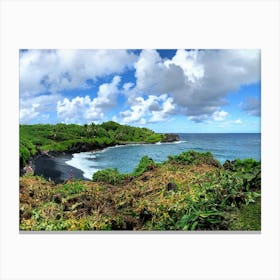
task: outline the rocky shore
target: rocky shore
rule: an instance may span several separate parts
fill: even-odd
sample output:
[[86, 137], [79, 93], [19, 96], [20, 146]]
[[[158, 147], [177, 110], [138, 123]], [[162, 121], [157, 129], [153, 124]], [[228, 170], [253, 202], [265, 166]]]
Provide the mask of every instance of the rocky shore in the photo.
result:
[[36, 175], [43, 176], [45, 179], [54, 181], [55, 183], [59, 183], [63, 182], [72, 178], [86, 180], [86, 179], [83, 175], [83, 171], [80, 170], [65, 163], [72, 158], [72, 154], [64, 154], [66, 155], [62, 155], [56, 156], [57, 157], [47, 155], [43, 155], [39, 157], [32, 162], [32, 167], [34, 171], [34, 175]]
[[[93, 143], [79, 143], [66, 151], [61, 152], [55, 151], [39, 151], [31, 158], [29, 163], [25, 166], [20, 166], [20, 175], [23, 175], [32, 172], [36, 175], [43, 176], [45, 179], [54, 181], [56, 183], [60, 183], [72, 177], [76, 179], [81, 179], [86, 180], [81, 170], [66, 164], [66, 162], [72, 158], [72, 154], [81, 152], [96, 151], [101, 150], [110, 146], [115, 146], [113, 145], [97, 145]], [[179, 134], [165, 134], [165, 138], [160, 142], [165, 143], [179, 141]], [[118, 143], [118, 145], [125, 145], [130, 143]], [[138, 142], [141, 144], [145, 144], [145, 142]]]
[[175, 142], [180, 140], [180, 138], [178, 134], [171, 133], [167, 133], [166, 135], [165, 133], [163, 140], [160, 142], [162, 143]]

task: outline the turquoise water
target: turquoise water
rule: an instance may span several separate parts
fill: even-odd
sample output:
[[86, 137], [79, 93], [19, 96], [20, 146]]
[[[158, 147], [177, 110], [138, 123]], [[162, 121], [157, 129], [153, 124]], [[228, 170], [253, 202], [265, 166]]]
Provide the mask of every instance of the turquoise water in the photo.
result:
[[76, 167], [84, 172], [84, 177], [91, 179], [94, 172], [108, 168], [116, 168], [122, 173], [127, 173], [132, 172], [137, 165], [142, 156], [146, 155], [153, 159], [156, 162], [162, 162], [166, 160], [169, 155], [175, 155], [191, 149], [201, 152], [210, 151], [222, 164], [226, 160], [233, 160], [237, 158], [243, 159], [248, 158], [253, 158], [257, 160], [261, 160], [261, 134], [257, 133], [236, 133], [232, 134], [229, 133], [225, 134], [179, 134], [180, 138], [180, 141], [173, 143], [142, 144], [119, 146], [107, 148], [101, 151], [93, 152], [87, 152], [74, 154], [72, 159], [66, 162], [69, 165]]

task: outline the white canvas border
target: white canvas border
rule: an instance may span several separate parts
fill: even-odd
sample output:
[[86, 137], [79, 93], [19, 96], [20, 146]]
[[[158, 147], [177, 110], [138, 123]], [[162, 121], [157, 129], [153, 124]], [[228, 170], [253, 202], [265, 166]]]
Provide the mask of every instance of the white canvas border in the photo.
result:
[[[104, 1], [14, 1], [2, 0], [1, 5], [1, 116], [1, 178], [0, 208], [1, 222], [1, 257], [0, 278], [5, 279], [251, 279], [280, 279], [279, 265], [280, 261], [279, 246], [279, 212], [279, 76], [279, 2], [270, 0], [248, 1]], [[262, 234], [91, 234], [39, 234], [35, 235], [19, 234], [18, 225], [18, 51], [22, 48], [195, 48], [260, 48], [262, 53]]]

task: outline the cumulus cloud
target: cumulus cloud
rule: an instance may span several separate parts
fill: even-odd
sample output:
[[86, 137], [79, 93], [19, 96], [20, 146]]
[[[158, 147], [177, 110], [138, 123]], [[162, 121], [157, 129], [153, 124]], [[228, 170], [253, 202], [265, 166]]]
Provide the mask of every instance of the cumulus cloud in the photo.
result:
[[260, 116], [261, 114], [261, 108], [260, 99], [255, 97], [248, 97], [245, 102], [246, 103], [240, 103], [240, 105], [239, 105], [241, 109], [248, 113], [248, 115], [256, 116]]
[[216, 121], [223, 121], [229, 114], [228, 112], [222, 111], [217, 111], [215, 112], [214, 112], [212, 116], [215, 122]]
[[145, 99], [142, 97], [137, 97], [134, 102], [130, 109], [122, 112], [120, 114], [122, 118], [122, 123], [133, 123], [137, 122], [138, 123], [143, 124], [147, 122], [155, 122], [165, 120], [167, 116], [171, 114], [175, 109], [175, 105], [172, 98], [168, 97], [166, 93], [160, 96], [150, 95]]
[[114, 106], [119, 92], [118, 86], [121, 80], [120, 76], [115, 76], [111, 83], [105, 83], [99, 86], [97, 97], [92, 99], [88, 96], [82, 97], [78, 96], [70, 101], [68, 98], [64, 98], [63, 101], [58, 100], [57, 105], [57, 114], [60, 119], [67, 123], [71, 123], [88, 121], [92, 122], [102, 120], [104, 117], [104, 111], [105, 111]]
[[38, 115], [40, 113], [35, 109], [40, 105], [38, 104], [33, 104], [32, 103], [31, 108], [21, 108], [20, 111], [20, 118], [22, 119], [23, 123], [30, 121], [32, 119]]
[[20, 98], [20, 122], [24, 124], [24, 123], [28, 123], [34, 119], [35, 117], [38, 122], [44, 120], [48, 114], [48, 113], [56, 110], [56, 105], [57, 101], [61, 99], [63, 97], [59, 94], [54, 94], [52, 95], [41, 95], [33, 97], [27, 98]]
[[28, 50], [30, 51], [20, 53], [20, 96], [29, 96], [47, 91], [52, 92], [58, 92], [62, 90], [87, 87], [87, 81], [115, 73], [122, 73], [125, 69], [133, 67], [133, 65], [137, 58], [135, 54], [126, 50]]
[[190, 51], [182, 50], [178, 50], [172, 59], [162, 59], [156, 50], [143, 50], [140, 55], [138, 60], [135, 64], [135, 69], [136, 85], [131, 91], [132, 100], [136, 96], [148, 92], [157, 95], [168, 94], [173, 100], [178, 107], [178, 112], [187, 115], [191, 121], [200, 122], [206, 120], [212, 117], [215, 119], [224, 117], [214, 115], [221, 107], [227, 103], [226, 98], [227, 94], [238, 90], [241, 85], [254, 83], [260, 80], [260, 50], [196, 50]]
[[69, 123], [73, 122], [74, 123], [84, 118], [83, 116], [85, 111], [88, 110], [90, 103], [92, 102], [89, 96], [83, 97], [78, 96], [76, 97], [70, 101], [68, 98], [64, 98], [63, 101], [58, 101], [57, 104], [57, 113], [58, 117], [64, 121], [64, 122]]
[[[26, 123], [42, 114], [47, 110], [56, 110], [58, 100], [60, 100], [58, 107], [58, 115], [63, 119], [74, 120], [74, 116], [70, 117], [70, 112], [77, 115], [77, 110], [82, 106], [88, 106], [86, 100], [82, 101], [79, 97], [70, 101], [68, 98], [62, 99], [60, 92], [64, 90], [79, 89], [88, 88], [88, 81], [95, 81], [96, 79], [116, 73], [121, 73], [127, 69], [132, 68], [137, 58], [135, 54], [126, 50], [29, 50], [20, 53], [20, 123]], [[116, 75], [114, 85], [104, 84], [99, 90], [98, 96], [93, 107], [88, 111], [88, 118], [95, 115], [102, 115], [101, 112], [96, 112], [95, 107], [110, 107], [114, 101], [108, 93], [119, 81], [120, 77]], [[63, 108], [69, 108], [68, 114]], [[78, 109], [74, 109], [74, 103]]]
[[[173, 58], [162, 58], [157, 50], [143, 50], [138, 54], [125, 50], [28, 50], [20, 53], [20, 113], [21, 123], [26, 123], [48, 113], [57, 111], [58, 119], [68, 122], [98, 121], [104, 119], [106, 111], [115, 106], [117, 99], [120, 94], [126, 99], [118, 116], [121, 122], [131, 123], [161, 122], [173, 115], [179, 114], [187, 116], [192, 122], [202, 122], [211, 120], [220, 122], [228, 118], [228, 113], [222, 110], [223, 105], [228, 104], [227, 97], [228, 93], [238, 91], [241, 85], [256, 83], [260, 80], [260, 50], [177, 50]], [[64, 90], [72, 90], [89, 89], [98, 79], [114, 75], [112, 82], [102, 84], [94, 96], [78, 96], [71, 98], [62, 95]], [[249, 98], [239, 107], [250, 115], [256, 116], [260, 115], [260, 100], [256, 98]], [[128, 80], [129, 76], [124, 77], [125, 83], [121, 84], [121, 75], [128, 69], [135, 70], [135, 78]]]
[[104, 115], [103, 111], [113, 107], [116, 105], [117, 95], [118, 97], [119, 91], [118, 86], [121, 80], [120, 76], [115, 76], [112, 81], [111, 83], [106, 83], [101, 85], [97, 94], [97, 97], [93, 99], [93, 100], [90, 104], [88, 110], [85, 111], [84, 115], [85, 119], [89, 120], [92, 119], [94, 120], [103, 119]]
[[162, 108], [159, 107], [153, 110], [151, 107], [149, 108], [152, 112], [152, 116], [149, 121], [150, 122], [155, 122], [164, 121], [167, 117], [175, 112], [175, 105], [172, 98], [166, 98], [166, 96], [162, 105]]

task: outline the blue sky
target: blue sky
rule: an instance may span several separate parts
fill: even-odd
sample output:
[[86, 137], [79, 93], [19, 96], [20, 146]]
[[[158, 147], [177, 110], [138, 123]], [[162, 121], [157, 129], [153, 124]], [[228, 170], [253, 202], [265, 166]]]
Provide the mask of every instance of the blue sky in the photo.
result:
[[24, 124], [47, 123], [100, 123], [111, 120], [124, 124], [147, 127], [159, 132], [217, 133], [222, 132], [260, 132], [261, 81], [260, 56], [260, 50], [145, 50], [21, 50], [19, 55], [20, 59], [20, 123]]

